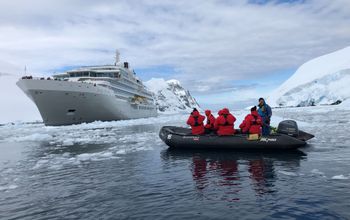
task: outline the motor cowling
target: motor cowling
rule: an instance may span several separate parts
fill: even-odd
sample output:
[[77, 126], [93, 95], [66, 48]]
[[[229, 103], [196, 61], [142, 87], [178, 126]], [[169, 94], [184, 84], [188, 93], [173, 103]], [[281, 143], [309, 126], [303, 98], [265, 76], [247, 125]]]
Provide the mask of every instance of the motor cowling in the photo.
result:
[[285, 134], [291, 136], [295, 137], [299, 136], [299, 131], [297, 123], [293, 120], [285, 120], [281, 122], [280, 122], [277, 129], [277, 133]]

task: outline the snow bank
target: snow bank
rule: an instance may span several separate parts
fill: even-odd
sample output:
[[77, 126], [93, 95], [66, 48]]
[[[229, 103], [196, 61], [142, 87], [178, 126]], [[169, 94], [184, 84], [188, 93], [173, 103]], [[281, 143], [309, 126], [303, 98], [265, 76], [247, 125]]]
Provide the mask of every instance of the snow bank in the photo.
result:
[[5, 123], [16, 121], [33, 121], [42, 120], [40, 114], [35, 105], [17, 86], [16, 83], [20, 77], [19, 72], [24, 72], [19, 70], [19, 68], [3, 62], [0, 62], [0, 103], [1, 107], [0, 112], [0, 124]]
[[319, 57], [305, 63], [286, 81], [269, 96], [268, 103], [272, 106], [305, 106], [327, 104], [331, 104], [337, 102], [338, 100], [343, 101], [350, 98], [350, 89], [347, 85], [350, 81], [350, 46], [341, 50]]
[[347, 99], [340, 104], [339, 106], [342, 107], [346, 108], [350, 108], [350, 98]]
[[156, 104], [159, 112], [169, 113], [184, 112], [190, 112], [194, 108], [199, 108], [199, 106], [195, 99], [191, 96], [190, 92], [183, 88], [178, 80], [170, 80], [166, 81], [161, 78], [152, 78], [152, 79], [144, 83], [149, 90], [153, 92]]

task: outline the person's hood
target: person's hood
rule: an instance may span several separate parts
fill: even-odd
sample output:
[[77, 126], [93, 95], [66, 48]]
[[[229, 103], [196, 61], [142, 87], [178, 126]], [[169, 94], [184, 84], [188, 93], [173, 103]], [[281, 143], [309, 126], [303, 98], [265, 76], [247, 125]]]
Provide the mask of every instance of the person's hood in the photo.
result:
[[222, 110], [219, 110], [218, 113], [218, 115], [222, 115]]
[[198, 117], [199, 116], [199, 112], [198, 111], [194, 111], [191, 113], [193, 117]]
[[211, 115], [211, 111], [209, 110], [205, 110], [205, 114], [206, 116], [210, 116]]
[[230, 113], [228, 108], [224, 108], [223, 110], [222, 108], [222, 114], [225, 114], [226, 115]]
[[261, 105], [259, 100], [258, 106], [261, 107], [265, 105], [266, 103], [264, 99], [262, 98], [261, 97], [262, 103]]

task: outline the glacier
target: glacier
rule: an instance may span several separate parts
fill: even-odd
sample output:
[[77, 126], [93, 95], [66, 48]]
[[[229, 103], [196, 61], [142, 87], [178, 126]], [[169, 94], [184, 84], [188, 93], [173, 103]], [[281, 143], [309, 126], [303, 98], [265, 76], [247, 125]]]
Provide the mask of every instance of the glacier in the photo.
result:
[[348, 105], [350, 97], [350, 88], [348, 85], [350, 82], [350, 47], [346, 47], [346, 48], [318, 57], [307, 62], [300, 66], [294, 74], [278, 88], [269, 95], [268, 102], [273, 107], [295, 107], [321, 105], [327, 105], [343, 103], [343, 105]]

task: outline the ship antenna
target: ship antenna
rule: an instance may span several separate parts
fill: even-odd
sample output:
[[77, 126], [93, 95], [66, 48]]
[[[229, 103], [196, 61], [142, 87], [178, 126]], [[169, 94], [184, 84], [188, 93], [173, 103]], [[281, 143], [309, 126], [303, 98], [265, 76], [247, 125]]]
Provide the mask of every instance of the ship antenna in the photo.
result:
[[115, 59], [115, 65], [117, 65], [120, 61], [120, 54], [119, 50], [116, 50]]
[[25, 76], [27, 72], [27, 68], [25, 64], [24, 71]]

